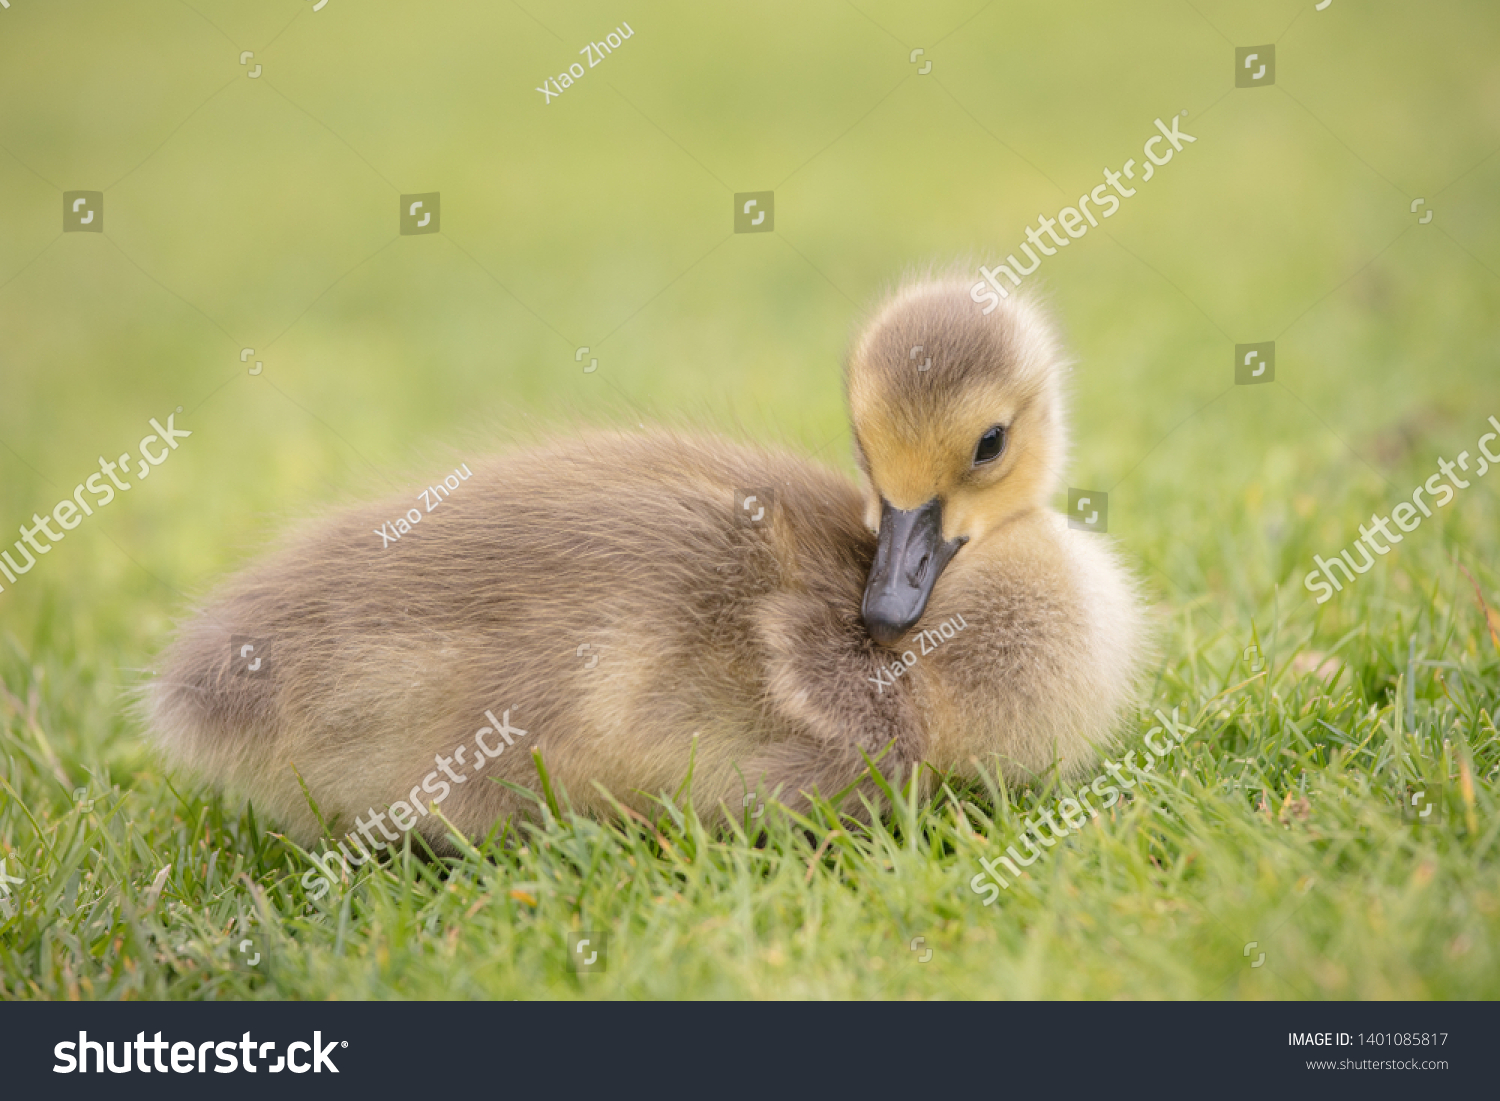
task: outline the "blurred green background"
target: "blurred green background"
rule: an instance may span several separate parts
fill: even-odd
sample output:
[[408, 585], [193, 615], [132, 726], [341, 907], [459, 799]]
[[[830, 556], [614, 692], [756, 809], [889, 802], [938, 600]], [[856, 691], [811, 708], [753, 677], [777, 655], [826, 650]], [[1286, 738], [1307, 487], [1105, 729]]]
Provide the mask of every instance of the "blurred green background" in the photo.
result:
[[[1468, 491], [1323, 608], [1300, 585], [1313, 553], [1332, 555], [1500, 416], [1500, 56], [1495, 3], [1292, 2], [1007, 3], [810, 0], [750, 5], [448, 3], [10, 0], [0, 20], [0, 543], [177, 408], [193, 438], [0, 593], [0, 749], [40, 832], [0, 792], [0, 849], [28, 867], [27, 931], [16, 950], [32, 995], [77, 995], [74, 962], [93, 959], [46, 923], [72, 903], [58, 834], [82, 820], [68, 789], [95, 774], [124, 822], [76, 836], [105, 882], [150, 914], [162, 863], [206, 878], [167, 891], [232, 927], [203, 848], [278, 880], [254, 828], [201, 830], [202, 810], [168, 789], [124, 703], [188, 602], [298, 518], [375, 495], [537, 433], [662, 417], [780, 442], [851, 470], [838, 373], [850, 329], [906, 267], [996, 260], [1130, 156], [1173, 113], [1196, 139], [1112, 216], [1028, 279], [1049, 298], [1073, 359], [1074, 485], [1110, 490], [1110, 531], [1151, 586], [1163, 623], [1163, 667], [1150, 699], [1168, 708], [1245, 678], [1241, 649], [1286, 621], [1293, 641], [1351, 655], [1356, 686], [1328, 713], [1358, 743], [1360, 829], [1387, 829], [1414, 749], [1396, 750], [1401, 683], [1421, 621], [1422, 654], [1463, 666], [1473, 727], [1455, 734], [1443, 684], [1422, 672], [1425, 750], [1453, 776], [1472, 749], [1480, 793], [1437, 881], [1417, 844], [1398, 861], [1383, 840], [1292, 927], [1319, 990], [1333, 996], [1494, 996], [1494, 789], [1493, 658], [1457, 556], [1498, 604], [1496, 477]], [[1242, 968], [1240, 941], [1153, 942], [1133, 969], [1116, 965], [1120, 914], [1172, 920], [1187, 890], [1142, 846], [1130, 875], [1060, 858], [1044, 900], [981, 911], [965, 887], [971, 854], [892, 881], [935, 931], [959, 896], [951, 969], [920, 980], [951, 994], [1224, 996], [1220, 968]], [[1320, 699], [1280, 657], [1255, 738], [1215, 734], [1205, 789], [1262, 759], [1267, 775], [1201, 799], [1251, 831], [1202, 826], [1203, 868], [1245, 881], [1205, 896], [1244, 912], [1251, 885], [1280, 901], [1269, 853], [1317, 853], [1286, 825], [1313, 774], [1314, 824], [1341, 837], [1338, 775], [1280, 700]], [[859, 892], [813, 882], [849, 925], [784, 913], [800, 967], [839, 973], [812, 992], [885, 992], [863, 946], [892, 936], [881, 865], [868, 860]], [[747, 952], [728, 981], [726, 942], [704, 941], [696, 972], [640, 954], [638, 982], [686, 993], [779, 991]], [[99, 965], [99, 992], [161, 991], [174, 973], [145, 938], [122, 951], [130, 968]], [[545, 950], [503, 912], [475, 933], [481, 956], [521, 949], [513, 989], [530, 990]], [[1233, 346], [1277, 341], [1275, 384], [1233, 387]], [[775, 233], [732, 234], [732, 194], [775, 190]], [[398, 237], [399, 195], [441, 192], [441, 234]], [[62, 233], [62, 193], [102, 189], [105, 233]], [[1275, 44], [1275, 86], [1235, 89], [1235, 47]], [[691, 917], [642, 907], [674, 930], [739, 896], [714, 885]], [[593, 69], [578, 51], [626, 22], [634, 34]], [[586, 75], [549, 103], [536, 88], [577, 61]], [[322, 996], [336, 984], [312, 967], [281, 995]], [[1088, 928], [1049, 921], [1081, 896], [1099, 911]], [[801, 854], [790, 852], [784, 892], [804, 891]], [[571, 907], [567, 873], [542, 906]], [[435, 967], [431, 989], [452, 997], [454, 975]], [[1018, 930], [1054, 930], [1047, 949]], [[1316, 971], [1343, 950], [1347, 971]], [[1486, 917], [1453, 916], [1468, 897]]]
[[[737, 4], [350, 3], [12, 0], [0, 31], [0, 529], [14, 530], [179, 405], [192, 438], [152, 477], [88, 520], [0, 598], [9, 662], [46, 658], [91, 691], [120, 755], [143, 760], [117, 694], [148, 666], [185, 603], [297, 517], [427, 478], [450, 450], [465, 457], [543, 429], [664, 415], [783, 441], [848, 468], [839, 361], [858, 316], [905, 267], [965, 257], [993, 261], [1127, 158], [1173, 112], [1197, 139], [1098, 230], [1046, 261], [1038, 275], [1075, 356], [1072, 484], [1111, 491], [1111, 528], [1165, 604], [1311, 599], [1300, 588], [1305, 546], [1336, 553], [1371, 507], [1406, 496], [1441, 454], [1472, 445], [1487, 414], [1498, 412], [1500, 13], [1492, 3], [1146, 3], [814, 2]], [[1440, 515], [1449, 539], [1494, 538], [1493, 482]], [[1277, 382], [1233, 387], [1233, 343], [1277, 340]], [[733, 235], [732, 193], [775, 189], [775, 232]], [[103, 190], [105, 233], [61, 233], [62, 191]], [[1234, 89], [1234, 46], [1276, 43], [1276, 85]], [[398, 196], [441, 192], [441, 234], [397, 236]], [[578, 52], [626, 21], [634, 34], [594, 68]], [[577, 60], [587, 74], [549, 104], [536, 88]], [[1379, 570], [1362, 587], [1410, 584], [1401, 570]]]

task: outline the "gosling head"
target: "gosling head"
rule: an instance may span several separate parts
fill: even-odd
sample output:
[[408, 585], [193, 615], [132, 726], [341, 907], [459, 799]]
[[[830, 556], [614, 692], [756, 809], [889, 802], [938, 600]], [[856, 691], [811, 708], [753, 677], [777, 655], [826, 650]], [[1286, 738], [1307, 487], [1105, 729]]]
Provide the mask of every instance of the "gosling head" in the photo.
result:
[[986, 316], [970, 296], [968, 281], [942, 280], [907, 283], [882, 304], [854, 342], [846, 366], [845, 387], [866, 498], [866, 524], [878, 533], [878, 547], [863, 596], [862, 618], [872, 638], [884, 645], [893, 644], [920, 622], [937, 579], [952, 561], [980, 558], [986, 541], [1015, 517], [1047, 505], [1065, 449], [1060, 376], [1063, 369], [1056, 340], [1037, 308], [1012, 296]]

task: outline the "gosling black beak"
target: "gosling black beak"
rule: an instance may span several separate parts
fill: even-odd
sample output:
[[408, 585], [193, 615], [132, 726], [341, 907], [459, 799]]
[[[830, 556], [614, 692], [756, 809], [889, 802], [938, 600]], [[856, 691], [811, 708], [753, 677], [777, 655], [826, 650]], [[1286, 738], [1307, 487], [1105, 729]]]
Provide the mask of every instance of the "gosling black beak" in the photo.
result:
[[862, 602], [862, 619], [873, 640], [883, 645], [892, 645], [921, 619], [938, 576], [967, 539], [963, 537], [944, 542], [942, 538], [942, 503], [937, 497], [913, 510], [899, 510], [883, 500], [877, 551], [868, 579]]

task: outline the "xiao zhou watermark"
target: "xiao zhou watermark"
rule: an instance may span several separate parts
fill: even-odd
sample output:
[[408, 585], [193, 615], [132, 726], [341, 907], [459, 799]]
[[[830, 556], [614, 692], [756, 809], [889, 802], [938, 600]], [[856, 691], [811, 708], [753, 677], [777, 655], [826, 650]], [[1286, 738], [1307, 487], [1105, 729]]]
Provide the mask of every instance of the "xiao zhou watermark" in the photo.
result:
[[[472, 475], [465, 462], [442, 481], [420, 492], [419, 497], [426, 505], [425, 511], [430, 513], [447, 497]], [[382, 549], [398, 541], [422, 519], [423, 510], [414, 507], [393, 522], [385, 521], [380, 529], [372, 529], [373, 533], [382, 538]]]

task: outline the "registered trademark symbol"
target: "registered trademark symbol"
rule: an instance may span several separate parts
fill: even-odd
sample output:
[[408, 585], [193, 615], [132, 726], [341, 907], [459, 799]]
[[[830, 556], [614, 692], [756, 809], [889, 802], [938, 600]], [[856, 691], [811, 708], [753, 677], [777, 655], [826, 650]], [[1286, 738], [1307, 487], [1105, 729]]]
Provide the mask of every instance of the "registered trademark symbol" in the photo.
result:
[[345, 1048], [349, 1047], [348, 1046], [348, 1041], [346, 1040], [341, 1042], [341, 1046]]

